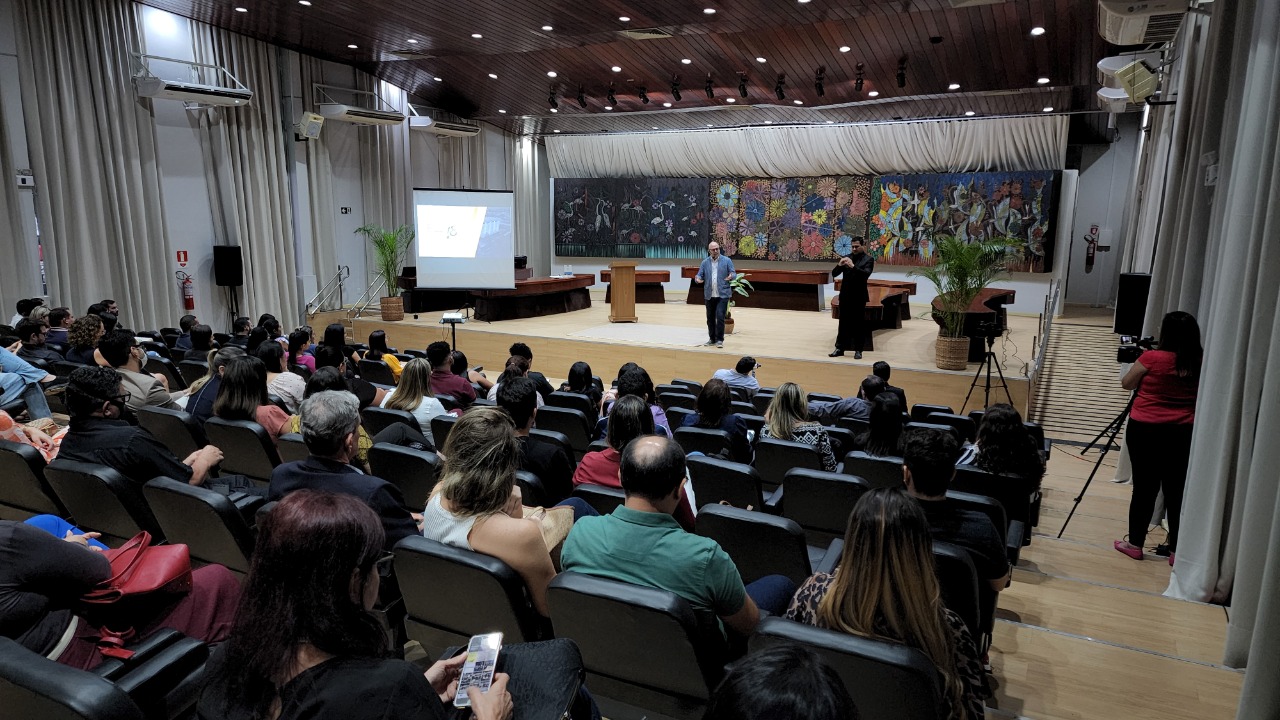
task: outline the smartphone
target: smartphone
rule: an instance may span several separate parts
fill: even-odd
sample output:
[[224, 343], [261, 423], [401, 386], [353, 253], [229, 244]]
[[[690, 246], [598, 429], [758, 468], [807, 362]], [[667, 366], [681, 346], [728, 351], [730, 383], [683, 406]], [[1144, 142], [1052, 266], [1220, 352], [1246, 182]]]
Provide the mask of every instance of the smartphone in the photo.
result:
[[466, 691], [471, 687], [475, 687], [482, 693], [488, 691], [492, 683], [498, 654], [504, 634], [497, 632], [470, 637], [467, 652], [467, 656], [461, 672], [453, 704], [456, 708], [467, 708], [472, 704]]

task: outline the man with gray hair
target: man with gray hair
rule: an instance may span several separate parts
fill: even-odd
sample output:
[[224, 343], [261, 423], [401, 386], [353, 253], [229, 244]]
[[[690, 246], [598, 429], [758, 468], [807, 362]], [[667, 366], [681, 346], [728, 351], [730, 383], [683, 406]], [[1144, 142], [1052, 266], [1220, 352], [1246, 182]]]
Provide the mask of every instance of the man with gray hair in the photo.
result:
[[275, 501], [295, 490], [308, 489], [353, 495], [369, 505], [380, 517], [386, 533], [385, 549], [390, 550], [402, 538], [421, 533], [418, 524], [421, 516], [410, 512], [398, 487], [384, 480], [364, 473], [351, 464], [356, 455], [360, 419], [358, 399], [350, 392], [325, 391], [314, 394], [303, 401], [300, 408], [301, 432], [311, 455], [306, 460], [282, 464], [273, 471], [268, 490], [268, 499]]

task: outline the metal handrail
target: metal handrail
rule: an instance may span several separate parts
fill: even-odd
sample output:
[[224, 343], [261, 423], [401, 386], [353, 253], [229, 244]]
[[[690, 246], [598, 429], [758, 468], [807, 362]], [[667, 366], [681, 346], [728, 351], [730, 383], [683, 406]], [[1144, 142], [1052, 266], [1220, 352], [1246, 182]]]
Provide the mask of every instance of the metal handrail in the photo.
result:
[[386, 283], [384, 278], [378, 278], [377, 282], [367, 287], [364, 293], [356, 300], [354, 305], [348, 312], [348, 320], [354, 320], [359, 318], [364, 311], [377, 300], [380, 301], [380, 296], [378, 293], [385, 287]]
[[312, 317], [324, 307], [336, 292], [339, 298], [338, 307], [342, 306], [341, 296], [342, 298], [343, 281], [350, 277], [349, 266], [339, 265], [336, 273], [329, 281], [306, 305], [305, 313], [308, 319]]

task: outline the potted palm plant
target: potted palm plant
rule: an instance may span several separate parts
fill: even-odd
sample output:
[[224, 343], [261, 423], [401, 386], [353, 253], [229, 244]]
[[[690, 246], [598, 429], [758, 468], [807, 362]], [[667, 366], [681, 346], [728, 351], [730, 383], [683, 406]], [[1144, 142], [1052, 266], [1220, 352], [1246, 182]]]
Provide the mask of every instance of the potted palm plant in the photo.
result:
[[748, 297], [750, 293], [754, 288], [744, 274], [739, 272], [735, 274], [729, 282], [732, 294], [729, 301], [725, 319], [725, 334], [733, 334], [734, 322], [732, 315], [732, 308], [737, 304], [733, 296], [737, 295], [744, 297]]
[[374, 274], [384, 282], [386, 295], [380, 299], [381, 318], [385, 321], [398, 321], [404, 318], [403, 300], [396, 291], [397, 283], [406, 254], [415, 236], [415, 231], [405, 224], [393, 229], [387, 229], [375, 224], [369, 224], [359, 228], [354, 232], [364, 235], [373, 249]]
[[964, 370], [967, 366], [969, 339], [964, 333], [965, 312], [981, 291], [1006, 271], [1005, 262], [1013, 246], [1009, 241], [1003, 238], [977, 242], [967, 242], [948, 235], [935, 235], [934, 245], [936, 264], [915, 269], [909, 274], [923, 277], [934, 285], [938, 294], [931, 314], [939, 324], [935, 363], [939, 369]]

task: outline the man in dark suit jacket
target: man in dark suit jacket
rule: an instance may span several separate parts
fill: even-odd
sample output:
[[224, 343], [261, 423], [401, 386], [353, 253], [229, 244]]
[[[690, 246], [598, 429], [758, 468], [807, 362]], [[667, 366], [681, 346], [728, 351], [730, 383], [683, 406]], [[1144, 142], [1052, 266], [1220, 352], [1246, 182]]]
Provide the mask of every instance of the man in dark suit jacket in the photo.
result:
[[303, 402], [300, 409], [302, 435], [311, 455], [307, 460], [282, 464], [273, 471], [268, 490], [268, 500], [277, 500], [295, 490], [308, 489], [353, 495], [363, 501], [379, 515], [386, 534], [385, 549], [391, 550], [400, 539], [420, 533], [418, 525], [421, 515], [416, 516], [406, 507], [401, 491], [389, 482], [362, 472], [349, 463], [356, 455], [360, 417], [358, 399], [349, 392], [325, 391], [314, 394]]
[[855, 237], [852, 241], [852, 249], [850, 254], [841, 258], [831, 273], [833, 279], [843, 274], [840, 295], [841, 310], [837, 337], [834, 351], [830, 353], [830, 357], [842, 356], [846, 349], [853, 349], [855, 359], [861, 359], [867, 332], [865, 320], [865, 307], [869, 299], [867, 282], [874, 269], [874, 261], [863, 249], [863, 238]]
[[516, 436], [522, 447], [521, 468], [538, 476], [547, 494], [545, 501], [549, 506], [565, 499], [571, 495], [574, 464], [562, 447], [534, 436], [530, 432], [534, 425], [536, 413], [536, 384], [529, 376], [502, 382], [497, 393], [497, 404], [511, 415], [516, 426]]

